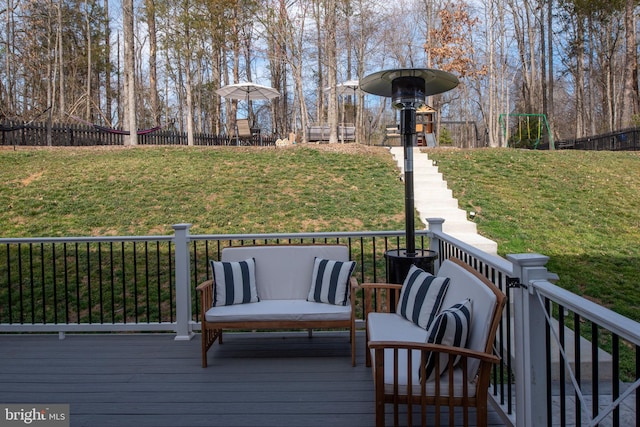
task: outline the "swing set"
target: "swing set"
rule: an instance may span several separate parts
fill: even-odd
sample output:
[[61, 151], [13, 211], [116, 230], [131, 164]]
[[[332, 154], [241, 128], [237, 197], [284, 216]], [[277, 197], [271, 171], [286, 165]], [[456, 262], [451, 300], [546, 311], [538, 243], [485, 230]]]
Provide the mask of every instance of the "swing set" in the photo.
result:
[[[512, 113], [510, 114], [500, 114], [499, 119], [503, 134], [508, 147], [519, 148], [537, 149], [542, 139], [548, 139], [549, 145], [549, 149], [555, 149], [554, 143], [551, 131], [545, 114], [534, 114]], [[516, 118], [518, 122], [511, 125], [510, 118]]]

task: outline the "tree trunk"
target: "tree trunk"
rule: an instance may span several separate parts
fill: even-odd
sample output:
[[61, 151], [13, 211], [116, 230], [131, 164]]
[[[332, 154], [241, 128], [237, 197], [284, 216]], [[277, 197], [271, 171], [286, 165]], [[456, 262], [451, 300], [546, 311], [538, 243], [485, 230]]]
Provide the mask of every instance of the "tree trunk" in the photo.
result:
[[556, 135], [554, 123], [555, 123], [554, 89], [554, 63], [553, 58], [554, 58], [553, 35], [553, 0], [548, 0], [548, 7], [547, 18], [548, 22], [547, 26], [548, 48], [548, 56], [549, 60], [548, 71], [548, 77], [547, 114], [547, 118], [550, 134], [554, 139]]
[[107, 119], [110, 124], [113, 119], [112, 114], [112, 109], [111, 102], [112, 104], [111, 77], [111, 64], [110, 60], [111, 56], [110, 40], [111, 38], [110, 29], [109, 6], [109, 0], [104, 0], [105, 20], [105, 57], [106, 61], [105, 74], [105, 114]]
[[123, 0], [124, 42], [124, 51], [125, 65], [124, 69], [125, 91], [125, 117], [127, 118], [129, 135], [125, 140], [125, 145], [133, 146], [137, 145], [136, 95], [135, 82], [135, 54], [134, 31], [134, 9], [133, 0]]
[[326, 54], [328, 77], [329, 96], [328, 103], [328, 124], [330, 128], [329, 143], [338, 143], [338, 135], [337, 128], [338, 124], [337, 103], [336, 89], [337, 79], [337, 52], [336, 29], [336, 0], [327, 0], [325, 6]]
[[88, 1], [85, 0], [85, 14], [86, 24], [87, 54], [86, 97], [86, 112], [85, 114], [86, 120], [91, 121], [92, 76], [92, 47], [91, 30], [89, 12], [89, 8]]
[[[194, 146], [194, 128], [193, 105], [192, 80], [191, 63], [191, 52], [188, 47], [185, 57], [185, 75], [187, 119], [187, 146]], [[187, 41], [187, 45], [191, 42]]]
[[317, 54], [316, 58], [317, 64], [317, 76], [316, 99], [316, 121], [320, 124], [325, 123], [324, 96], [325, 81], [323, 60], [324, 56], [324, 52], [322, 40], [323, 19], [322, 18], [322, 8], [323, 0], [317, 0], [314, 9], [316, 27], [317, 41], [316, 43], [317, 47]]
[[62, 29], [63, 23], [62, 8], [61, 4], [57, 4], [58, 20], [57, 36], [58, 40], [58, 61], [59, 83], [59, 114], [62, 119], [66, 113], [65, 96], [66, 91], [65, 84], [65, 80], [64, 59], [63, 50]]
[[153, 122], [157, 127], [160, 123], [160, 114], [157, 77], [157, 42], [156, 25], [155, 0], [145, 0], [145, 6], [146, 18], [149, 34], [149, 79], [150, 101], [150, 106], [153, 116]]
[[577, 18], [577, 32], [578, 38], [576, 41], [576, 68], [575, 72], [576, 78], [575, 87], [576, 101], [575, 99], [576, 117], [576, 139], [585, 136], [585, 117], [584, 80], [584, 30], [584, 21], [583, 17], [579, 15]]
[[638, 88], [636, 80], [637, 78], [637, 63], [635, 30], [634, 19], [634, 0], [626, 0], [624, 16], [625, 24], [625, 57], [623, 89], [623, 99], [621, 112], [620, 126], [624, 128], [632, 126], [633, 122], [634, 116], [638, 112], [637, 101], [637, 92]]

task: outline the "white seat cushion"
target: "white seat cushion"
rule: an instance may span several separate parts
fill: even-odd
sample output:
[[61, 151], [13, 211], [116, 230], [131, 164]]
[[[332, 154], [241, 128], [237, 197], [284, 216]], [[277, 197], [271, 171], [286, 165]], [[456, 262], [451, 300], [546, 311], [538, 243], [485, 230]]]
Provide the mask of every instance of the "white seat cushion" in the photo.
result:
[[206, 312], [206, 320], [210, 322], [277, 321], [316, 321], [339, 320], [350, 320], [351, 316], [351, 305], [342, 306], [312, 302], [304, 300], [261, 300], [260, 302], [245, 304], [217, 307], [213, 307]]
[[367, 324], [369, 335], [369, 340], [374, 341], [403, 341], [425, 343], [428, 337], [428, 331], [418, 326], [399, 315], [394, 313], [379, 313], [373, 312], [368, 314]]
[[[427, 331], [402, 317], [393, 313], [369, 313], [368, 320], [369, 340], [374, 341], [404, 341], [420, 343], [426, 343], [428, 336]], [[407, 351], [401, 350], [398, 354], [399, 371], [398, 376], [398, 392], [402, 395], [406, 394], [408, 381], [407, 370]], [[385, 393], [393, 393], [393, 379], [394, 371], [393, 350], [387, 349], [385, 353]], [[419, 351], [412, 351], [412, 367], [410, 371], [412, 376], [412, 392], [415, 396], [420, 394], [420, 381], [419, 377], [421, 356]], [[462, 371], [457, 367], [454, 371], [454, 396], [462, 396], [463, 392], [462, 381]], [[448, 373], [440, 377], [440, 395], [445, 396], [449, 395]], [[435, 392], [435, 381], [427, 381], [427, 394], [432, 396]], [[469, 382], [468, 391], [470, 397], [475, 396], [475, 385]], [[375, 354], [371, 350], [371, 355], [375, 365]]]

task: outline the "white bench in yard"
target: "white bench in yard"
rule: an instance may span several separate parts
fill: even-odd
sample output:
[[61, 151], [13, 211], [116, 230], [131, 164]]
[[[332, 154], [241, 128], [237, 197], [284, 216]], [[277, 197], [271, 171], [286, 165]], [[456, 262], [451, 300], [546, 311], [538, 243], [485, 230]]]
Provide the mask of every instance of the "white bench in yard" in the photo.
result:
[[420, 409], [421, 425], [426, 425], [426, 407], [435, 407], [435, 416], [439, 419], [441, 411], [449, 414], [449, 425], [454, 425], [454, 407], [462, 407], [464, 426], [470, 425], [469, 408], [475, 408], [476, 418], [472, 425], [487, 426], [487, 396], [492, 366], [500, 360], [493, 352], [494, 340], [506, 299], [505, 295], [492, 283], [458, 259], [451, 258], [443, 262], [435, 277], [412, 265], [403, 285], [363, 283], [367, 324], [367, 367], [373, 362], [373, 370], [376, 406], [376, 426], [381, 427], [385, 425], [385, 404], [394, 404], [394, 424], [398, 425], [398, 404], [407, 405], [407, 425], [412, 425], [412, 405]]
[[350, 330], [352, 365], [355, 366], [355, 291], [358, 282], [351, 275], [356, 263], [349, 260], [348, 246], [343, 245], [264, 245], [227, 247], [221, 251], [221, 261], [211, 261], [213, 279], [201, 284], [196, 288], [201, 297], [202, 366], [207, 368], [207, 351], [217, 339], [221, 345], [223, 329], [247, 330], [262, 329], [324, 329], [345, 328]]

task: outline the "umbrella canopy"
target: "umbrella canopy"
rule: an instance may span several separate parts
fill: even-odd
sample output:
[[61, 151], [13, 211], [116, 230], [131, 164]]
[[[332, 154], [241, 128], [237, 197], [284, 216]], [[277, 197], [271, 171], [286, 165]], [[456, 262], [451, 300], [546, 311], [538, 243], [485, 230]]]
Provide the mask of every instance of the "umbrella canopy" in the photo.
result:
[[239, 83], [225, 86], [217, 90], [216, 93], [221, 96], [227, 98], [241, 100], [270, 100], [280, 96], [279, 92], [275, 89], [271, 87], [265, 86], [250, 82]]
[[344, 95], [355, 95], [355, 92], [358, 90], [359, 86], [359, 81], [357, 80], [349, 80], [347, 81], [342, 83], [336, 86], [337, 95], [339, 96]]
[[[349, 95], [355, 95], [355, 93], [359, 88], [359, 84], [358, 80], [349, 80], [340, 84], [336, 85], [336, 93], [338, 96]], [[330, 91], [331, 87], [324, 88], [324, 92]]]

